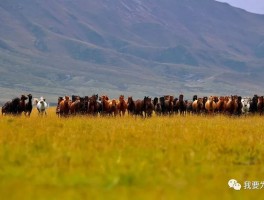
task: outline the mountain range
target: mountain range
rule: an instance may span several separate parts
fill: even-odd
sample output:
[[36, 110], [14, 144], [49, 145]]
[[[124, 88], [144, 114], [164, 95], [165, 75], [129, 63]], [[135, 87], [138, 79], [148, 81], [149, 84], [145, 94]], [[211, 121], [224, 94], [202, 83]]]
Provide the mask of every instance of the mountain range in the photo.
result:
[[0, 71], [1, 75], [0, 84], [0, 101], [8, 100], [23, 93], [32, 93], [35, 97], [44, 96], [54, 103], [58, 96], [77, 94], [77, 95], [106, 94], [113, 98], [121, 94], [133, 96], [140, 99], [145, 95], [154, 97], [167, 94], [178, 95], [182, 93], [189, 99], [193, 94], [204, 95], [225, 95], [238, 94], [244, 96], [250, 96], [263, 93], [264, 61], [264, 15], [253, 14], [232, 6], [212, 0], [95, 0], [22, 0], [0, 1]]

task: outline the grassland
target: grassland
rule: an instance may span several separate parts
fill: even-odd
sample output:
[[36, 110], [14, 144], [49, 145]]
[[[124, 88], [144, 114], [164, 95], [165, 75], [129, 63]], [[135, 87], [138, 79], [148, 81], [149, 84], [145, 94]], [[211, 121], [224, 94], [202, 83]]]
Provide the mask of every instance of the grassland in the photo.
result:
[[251, 199], [261, 199], [264, 189], [235, 191], [227, 186], [228, 179], [234, 178], [240, 182], [242, 186], [244, 181], [264, 181], [264, 133], [263, 118], [257, 116], [234, 118], [220, 116], [214, 117], [179, 116], [171, 117], [154, 117], [150, 119], [137, 119], [127, 116], [123, 118], [106, 118], [76, 117], [65, 119], [59, 119], [54, 115], [54, 110], [50, 109], [47, 117], [38, 117], [35, 111], [30, 118], [22, 117], [0, 117], [0, 199], [97, 199]]

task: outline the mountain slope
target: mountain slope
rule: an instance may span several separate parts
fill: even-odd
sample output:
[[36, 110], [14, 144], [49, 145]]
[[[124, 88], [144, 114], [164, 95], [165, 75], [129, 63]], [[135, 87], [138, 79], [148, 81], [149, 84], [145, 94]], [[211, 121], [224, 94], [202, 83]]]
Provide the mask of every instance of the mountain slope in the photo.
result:
[[141, 97], [145, 95], [161, 95], [169, 93], [177, 95], [182, 92], [188, 95], [195, 93], [202, 95], [211, 94], [225, 94], [238, 93], [242, 95], [249, 95], [262, 92], [263, 84], [259, 84], [262, 80], [263, 73], [262, 66], [264, 58], [264, 16], [249, 13], [222, 3], [211, 0], [166, 0], [162, 1], [154, 0], [77, 0], [73, 1], [69, 0], [46, 1], [36, 0], [13, 1], [0, 2], [0, 66], [1, 78], [0, 83], [1, 95], [0, 100], [4, 99], [22, 92], [31, 92], [37, 95], [46, 95], [54, 102], [58, 95], [72, 94], [89, 95], [93, 93], [106, 93], [114, 97], [122, 93]]

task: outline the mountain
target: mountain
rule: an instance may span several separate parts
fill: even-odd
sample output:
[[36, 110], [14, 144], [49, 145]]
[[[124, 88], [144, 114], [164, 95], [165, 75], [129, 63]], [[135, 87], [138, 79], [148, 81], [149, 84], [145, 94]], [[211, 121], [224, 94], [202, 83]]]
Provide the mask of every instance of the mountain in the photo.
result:
[[228, 95], [233, 94], [248, 95], [259, 94], [263, 91], [264, 31], [264, 15], [252, 14], [224, 3], [217, 2], [213, 0], [113, 0], [22, 0], [0, 1], [0, 71], [1, 75], [0, 84], [0, 101], [7, 100], [22, 93], [32, 93], [36, 97], [43, 95], [55, 103], [58, 96], [75, 94], [84, 95], [90, 95], [94, 93], [107, 94], [111, 97], [116, 97], [120, 94], [131, 95], [139, 98], [145, 95], [156, 96], [167, 94], [178, 95], [183, 92], [188, 98], [195, 93], [199, 95], [218, 94]]

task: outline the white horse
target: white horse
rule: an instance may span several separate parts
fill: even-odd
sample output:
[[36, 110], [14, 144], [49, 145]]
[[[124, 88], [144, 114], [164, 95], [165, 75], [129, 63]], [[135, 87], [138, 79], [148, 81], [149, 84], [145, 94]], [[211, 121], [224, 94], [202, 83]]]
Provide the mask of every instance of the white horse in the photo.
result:
[[44, 115], [48, 114], [46, 112], [47, 107], [48, 109], [48, 105], [43, 97], [42, 98], [41, 96], [39, 101], [36, 97], [34, 100], [35, 103], [38, 111], [40, 115], [46, 114]]
[[243, 114], [247, 115], [249, 112], [250, 107], [250, 103], [251, 99], [248, 97], [244, 97], [244, 99], [243, 97], [241, 101], [242, 105], [242, 114]]

